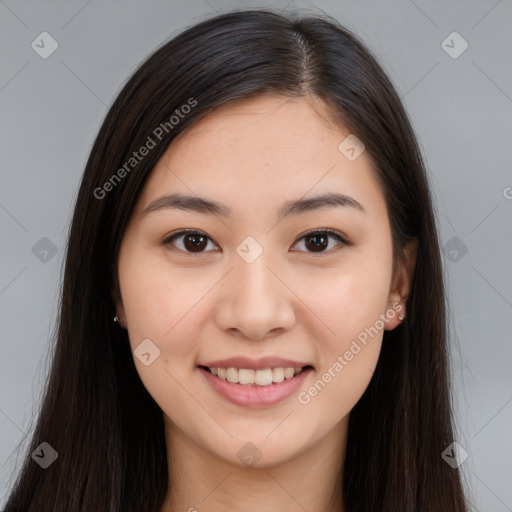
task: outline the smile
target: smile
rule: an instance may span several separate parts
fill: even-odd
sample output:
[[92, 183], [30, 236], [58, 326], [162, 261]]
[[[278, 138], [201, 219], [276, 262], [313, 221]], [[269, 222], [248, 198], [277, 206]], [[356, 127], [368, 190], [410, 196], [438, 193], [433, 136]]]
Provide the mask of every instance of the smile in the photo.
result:
[[266, 386], [282, 382], [292, 378], [304, 369], [301, 367], [281, 367], [262, 369], [240, 369], [231, 367], [225, 368], [212, 367], [208, 368], [212, 374], [231, 383], [237, 383], [243, 385], [249, 385]]
[[211, 388], [219, 395], [230, 402], [240, 406], [249, 407], [265, 407], [277, 404], [290, 396], [297, 391], [305, 379], [314, 371], [312, 367], [308, 365], [304, 367], [281, 367], [256, 369], [212, 367], [198, 366], [199, 371], [204, 377]]

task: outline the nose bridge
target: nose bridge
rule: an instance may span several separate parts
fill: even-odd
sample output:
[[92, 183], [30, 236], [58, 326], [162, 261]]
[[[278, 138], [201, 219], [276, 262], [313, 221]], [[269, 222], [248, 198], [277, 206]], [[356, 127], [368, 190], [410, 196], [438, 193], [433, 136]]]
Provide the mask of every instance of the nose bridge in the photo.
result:
[[267, 250], [263, 252], [253, 261], [248, 261], [241, 257], [236, 261], [234, 271], [234, 278], [239, 285], [239, 293], [242, 298], [254, 299], [261, 295], [268, 299], [276, 298], [274, 294], [280, 292], [275, 289], [277, 284], [275, 275], [268, 268], [273, 266]]
[[266, 299], [271, 299], [278, 281], [269, 268], [276, 267], [277, 263], [269, 246], [270, 243], [268, 237], [258, 237], [258, 240], [252, 236], [247, 236], [236, 248], [236, 254], [233, 255], [233, 277], [240, 299], [257, 299], [259, 295], [268, 295]]
[[[234, 256], [234, 267], [227, 277], [226, 290], [217, 309], [217, 322], [222, 329], [235, 329], [243, 333], [247, 337], [260, 339], [265, 337], [266, 333], [281, 328], [290, 328], [294, 321], [295, 317], [291, 300], [291, 293], [288, 289], [274, 273], [279, 274], [275, 260], [267, 250], [263, 250], [253, 259], [255, 252], [250, 258], [245, 257], [254, 250], [249, 241], [247, 246], [242, 243], [237, 250], [238, 254]], [[240, 253], [240, 249], [246, 249], [245, 253]]]

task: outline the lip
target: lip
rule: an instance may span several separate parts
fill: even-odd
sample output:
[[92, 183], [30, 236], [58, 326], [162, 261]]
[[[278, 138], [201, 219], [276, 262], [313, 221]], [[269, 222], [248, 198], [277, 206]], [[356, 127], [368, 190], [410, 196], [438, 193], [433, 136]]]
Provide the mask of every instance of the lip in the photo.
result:
[[201, 363], [200, 366], [227, 368], [250, 369], [263, 369], [284, 367], [283, 368], [313, 366], [309, 363], [296, 361], [277, 357], [265, 357], [255, 360], [241, 356], [214, 361], [213, 362]]
[[218, 377], [213, 375], [210, 371], [202, 367], [197, 368], [212, 388], [216, 392], [225, 399], [234, 404], [244, 407], [261, 408], [271, 406], [280, 403], [295, 393], [305, 380], [314, 370], [310, 366], [290, 379], [286, 379], [280, 383], [274, 383], [268, 386], [246, 385], [235, 383], [231, 383]]

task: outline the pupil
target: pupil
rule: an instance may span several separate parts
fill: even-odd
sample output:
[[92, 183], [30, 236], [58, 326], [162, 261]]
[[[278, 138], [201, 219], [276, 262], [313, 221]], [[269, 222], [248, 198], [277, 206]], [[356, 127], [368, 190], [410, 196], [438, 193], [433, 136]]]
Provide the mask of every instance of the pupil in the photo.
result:
[[[189, 249], [204, 249], [205, 245], [204, 241], [205, 237], [201, 235], [190, 234], [185, 237], [185, 246]], [[188, 242], [195, 239], [195, 242], [191, 242], [191, 247], [187, 242]], [[200, 240], [198, 243], [198, 239]]]
[[313, 252], [319, 252], [327, 246], [326, 242], [327, 238], [323, 235], [315, 235], [308, 237], [306, 240], [306, 245], [308, 245], [307, 241], [321, 239], [322, 241], [318, 243], [319, 242], [315, 242], [312, 244]]

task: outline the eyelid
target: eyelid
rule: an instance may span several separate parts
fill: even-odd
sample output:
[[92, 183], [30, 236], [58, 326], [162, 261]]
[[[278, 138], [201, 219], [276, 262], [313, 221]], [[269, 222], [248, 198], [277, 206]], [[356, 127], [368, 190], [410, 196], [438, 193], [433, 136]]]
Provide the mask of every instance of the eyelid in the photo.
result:
[[[166, 246], [168, 245], [172, 245], [172, 241], [175, 239], [188, 234], [195, 234], [205, 237], [216, 245], [217, 245], [206, 233], [198, 229], [190, 228], [185, 228], [173, 232], [166, 236], [163, 240], [160, 245]], [[174, 246], [173, 250], [192, 256], [200, 256], [210, 251], [205, 251], [196, 253], [184, 251], [175, 247]]]
[[326, 234], [331, 237], [338, 239], [338, 243], [336, 246], [324, 251], [315, 252], [313, 251], [304, 251], [292, 250], [292, 252], [302, 253], [315, 256], [313, 257], [327, 257], [339, 251], [345, 246], [352, 245], [343, 234], [335, 230], [328, 228], [315, 228], [304, 233], [298, 236], [296, 241], [293, 245], [297, 244], [305, 238], [310, 236], [314, 236], [318, 234]]
[[204, 232], [198, 229], [186, 228], [175, 231], [173, 232], [172, 232], [163, 239], [162, 244], [163, 245], [170, 243], [173, 239], [190, 233], [195, 234], [209, 238], [211, 241], [211, 237], [210, 237]]
[[[335, 230], [328, 228], [316, 228], [299, 235], [293, 245], [294, 245], [306, 237], [321, 234], [327, 234], [332, 237], [337, 238], [341, 246], [348, 245], [352, 245], [343, 234]], [[190, 228], [184, 228], [176, 231], [166, 236], [160, 245], [170, 245], [174, 239], [191, 233], [203, 236], [217, 245], [206, 233], [198, 229]], [[317, 253], [310, 251], [292, 251], [295, 252], [304, 252], [308, 254], [322, 256], [320, 255], [330, 254], [338, 249], [340, 247], [325, 251], [321, 251]], [[179, 251], [189, 255], [196, 256], [206, 253], [210, 251], [204, 251], [196, 253], [184, 251], [176, 248]]]

